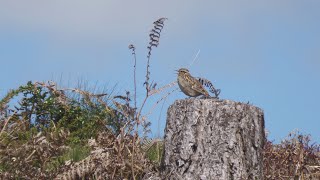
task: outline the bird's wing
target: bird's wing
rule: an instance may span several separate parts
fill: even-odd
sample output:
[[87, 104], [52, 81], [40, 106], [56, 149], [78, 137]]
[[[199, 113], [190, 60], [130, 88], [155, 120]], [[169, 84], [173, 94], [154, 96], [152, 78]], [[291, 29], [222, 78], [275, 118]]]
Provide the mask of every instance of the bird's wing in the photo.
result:
[[208, 94], [207, 90], [205, 90], [201, 83], [195, 79], [193, 79], [192, 88], [193, 89], [198, 92], [206, 96], [209, 96], [209, 92]]

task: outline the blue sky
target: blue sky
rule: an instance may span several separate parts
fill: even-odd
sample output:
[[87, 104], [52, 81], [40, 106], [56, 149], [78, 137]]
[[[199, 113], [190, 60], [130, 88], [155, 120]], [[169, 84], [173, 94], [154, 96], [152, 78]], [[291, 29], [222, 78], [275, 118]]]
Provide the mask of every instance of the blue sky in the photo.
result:
[[[117, 91], [133, 90], [132, 77], [132, 58], [127, 47], [132, 43], [137, 47], [138, 68], [139, 104], [144, 96], [143, 87], [149, 30], [153, 27], [151, 23], [160, 17], [168, 17], [158, 48], [154, 49], [151, 61], [151, 79], [157, 82], [159, 86], [167, 84], [175, 80], [174, 70], [183, 67], [187, 67], [200, 49], [199, 57], [190, 68], [191, 73], [196, 76], [205, 77], [213, 82], [217, 88], [222, 89], [221, 98], [244, 102], [248, 101], [264, 110], [266, 127], [270, 133], [268, 138], [278, 141], [286, 136], [291, 130], [298, 129], [305, 134], [311, 134], [314, 140], [320, 142], [320, 120], [319, 116], [320, 88], [320, 1], [316, 0], [300, 1], [296, 0], [240, 1], [233, 0], [223, 1], [173, 1], [166, 0], [159, 2], [147, 0], [135, 1], [84, 0], [52, 1], [31, 0], [27, 1], [10, 1], [0, 0], [0, 97], [4, 96], [9, 89], [17, 87], [29, 81], [44, 81], [49, 80], [62, 81], [62, 87], [75, 86], [80, 79], [111, 89], [117, 83]], [[182, 93], [175, 91], [165, 102], [163, 111], [160, 116], [160, 105], [149, 118], [152, 123], [153, 136], [157, 136], [159, 130], [162, 135], [165, 124], [165, 111], [174, 100], [186, 97]], [[153, 98], [146, 110], [158, 99], [161, 95]]]

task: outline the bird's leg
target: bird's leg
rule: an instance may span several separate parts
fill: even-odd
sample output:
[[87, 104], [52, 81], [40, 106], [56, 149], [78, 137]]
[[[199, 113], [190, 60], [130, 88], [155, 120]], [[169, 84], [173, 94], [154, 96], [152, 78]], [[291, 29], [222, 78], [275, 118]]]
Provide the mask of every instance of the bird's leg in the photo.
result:
[[212, 98], [210, 95], [206, 96], [207, 95], [203, 95], [199, 98], [202, 99], [208, 99]]

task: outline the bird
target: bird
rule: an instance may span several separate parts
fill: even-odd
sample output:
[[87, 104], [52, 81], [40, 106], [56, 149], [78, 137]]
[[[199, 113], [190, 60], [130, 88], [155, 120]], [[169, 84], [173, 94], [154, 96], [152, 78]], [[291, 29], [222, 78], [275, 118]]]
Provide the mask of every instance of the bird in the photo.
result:
[[196, 97], [202, 95], [203, 95], [206, 97], [210, 97], [209, 93], [207, 91], [203, 86], [199, 80], [193, 77], [190, 73], [188, 69], [184, 68], [179, 68], [181, 69], [177, 70], [178, 74], [177, 78], [179, 87], [184, 94], [190, 97]]

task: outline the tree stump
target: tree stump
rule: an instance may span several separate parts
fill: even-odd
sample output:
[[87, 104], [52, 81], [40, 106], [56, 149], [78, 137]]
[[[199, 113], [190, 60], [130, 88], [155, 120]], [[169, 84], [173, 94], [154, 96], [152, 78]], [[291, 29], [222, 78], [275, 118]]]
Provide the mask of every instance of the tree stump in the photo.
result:
[[171, 179], [196, 180], [201, 179], [226, 180], [233, 179], [237, 180], [258, 179], [263, 179], [262, 150], [265, 141], [264, 124], [264, 116], [262, 110], [251, 105], [228, 100], [208, 99], [200, 99], [190, 98], [192, 99], [177, 100], [174, 104], [169, 107], [167, 114], [167, 122], [165, 130], [164, 146], [164, 152], [161, 175], [163, 179]]

